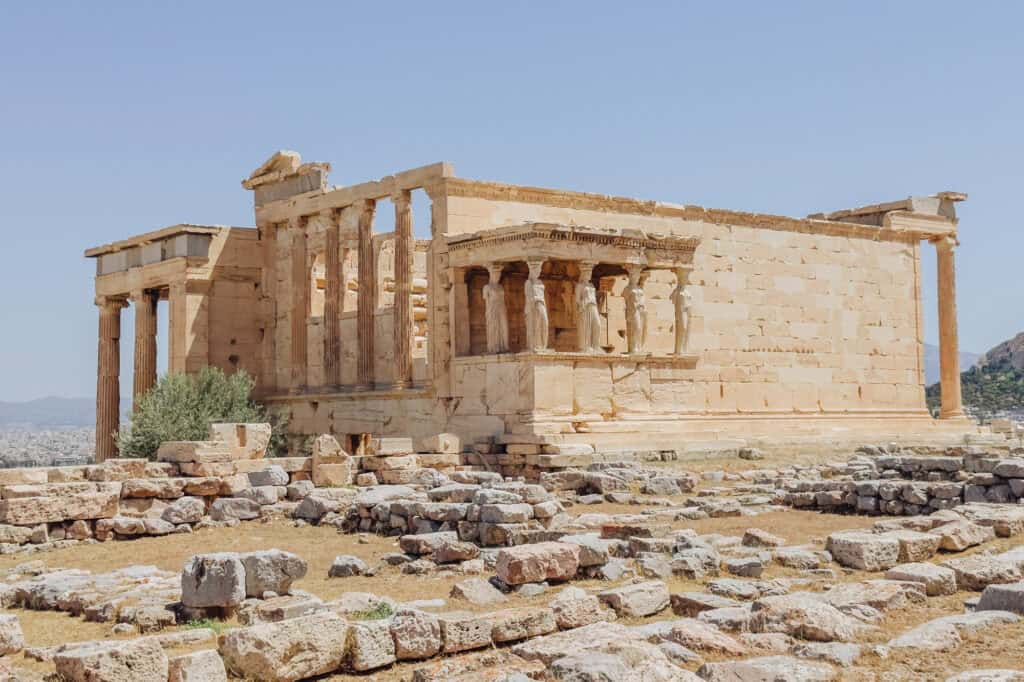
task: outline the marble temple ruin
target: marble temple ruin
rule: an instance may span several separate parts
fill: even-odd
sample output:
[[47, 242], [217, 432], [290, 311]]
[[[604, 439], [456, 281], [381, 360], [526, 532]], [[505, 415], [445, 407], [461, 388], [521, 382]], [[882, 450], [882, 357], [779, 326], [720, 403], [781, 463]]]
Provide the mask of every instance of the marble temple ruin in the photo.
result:
[[[449, 163], [439, 163], [344, 187], [329, 186], [327, 163], [302, 163], [297, 152], [278, 152], [241, 183], [254, 195], [255, 228], [178, 224], [85, 251], [96, 263], [95, 292], [99, 315], [96, 460], [116, 457], [120, 388], [121, 310], [134, 306], [134, 396], [145, 393], [157, 380], [157, 305], [168, 304], [168, 371], [194, 372], [207, 365], [251, 373], [261, 401], [286, 414], [295, 434], [333, 433], [353, 451], [366, 436], [457, 434], [464, 443], [488, 441], [525, 457], [642, 447], [677, 447], [680, 442], [754, 442], [765, 438], [839, 440], [961, 437], [977, 429], [961, 410], [955, 294], [956, 204], [966, 196], [953, 192], [795, 218], [458, 178]], [[937, 420], [925, 408], [920, 248], [926, 240], [937, 252], [942, 404]], [[413, 195], [422, 191], [429, 200], [429, 240], [413, 237]], [[374, 222], [384, 201], [394, 208], [394, 232], [375, 232]]]

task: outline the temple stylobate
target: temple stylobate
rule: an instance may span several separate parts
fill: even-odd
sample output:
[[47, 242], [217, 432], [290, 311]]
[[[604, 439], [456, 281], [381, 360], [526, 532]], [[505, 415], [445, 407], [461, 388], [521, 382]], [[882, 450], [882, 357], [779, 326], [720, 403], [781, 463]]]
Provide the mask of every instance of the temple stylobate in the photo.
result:
[[[767, 437], [829, 443], [872, 436], [957, 438], [972, 430], [960, 406], [955, 291], [956, 203], [966, 195], [950, 192], [800, 218], [785, 217], [455, 178], [451, 164], [438, 163], [355, 185], [329, 186], [329, 163], [303, 163], [295, 152], [278, 152], [242, 182], [254, 197], [255, 228], [179, 224], [88, 250], [96, 262], [96, 301], [99, 308], [97, 458], [115, 455], [122, 348], [133, 348], [136, 397], [154, 385], [159, 352], [172, 372], [195, 372], [207, 364], [255, 376], [259, 398], [284, 415], [295, 434], [333, 433], [340, 436], [457, 434], [466, 443], [500, 443], [539, 453], [576, 449], [669, 448], [700, 442], [752, 443]], [[925, 409], [920, 248], [934, 243], [938, 257], [938, 313], [942, 367], [942, 409], [936, 420]], [[134, 344], [122, 344], [121, 311], [134, 307]], [[167, 348], [157, 348], [157, 309], [168, 305]], [[391, 231], [376, 230], [382, 215], [393, 216]]]

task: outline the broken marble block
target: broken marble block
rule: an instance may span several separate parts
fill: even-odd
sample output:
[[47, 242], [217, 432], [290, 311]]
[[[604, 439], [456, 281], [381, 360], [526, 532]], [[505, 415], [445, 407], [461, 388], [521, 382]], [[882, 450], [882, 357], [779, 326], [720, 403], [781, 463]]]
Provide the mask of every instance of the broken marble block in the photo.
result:
[[185, 565], [181, 575], [181, 601], [184, 606], [194, 608], [207, 608], [211, 607], [226, 608], [238, 606], [246, 598], [246, 574], [244, 566], [238, 554], [232, 553], [214, 553], [192, 556]]
[[67, 682], [167, 682], [169, 673], [169, 662], [166, 653], [155, 638], [145, 637], [133, 640], [83, 642], [55, 654], [54, 660], [57, 675]]
[[276, 549], [244, 553], [239, 555], [245, 570], [245, 583], [246, 595], [250, 597], [260, 597], [267, 592], [273, 592], [280, 595], [288, 594], [293, 582], [300, 579], [306, 575], [308, 568], [307, 562], [296, 554]]
[[533, 582], [541, 582], [549, 580], [567, 580], [574, 577], [579, 567], [580, 549], [578, 545], [556, 542], [542, 542], [505, 548], [499, 551], [496, 564], [496, 570], [499, 578], [508, 585], [516, 585]]
[[346, 655], [350, 624], [333, 612], [320, 612], [277, 622], [229, 630], [220, 637], [218, 648], [228, 669], [241, 678], [264, 682], [291, 682], [334, 672], [340, 668]]
[[881, 534], [875, 534], [859, 531], [841, 531], [829, 535], [825, 549], [830, 552], [837, 563], [846, 567], [869, 571], [882, 571], [893, 567], [899, 562], [900, 544], [899, 539]]
[[655, 580], [638, 583], [605, 591], [597, 594], [601, 601], [609, 605], [619, 617], [637, 618], [656, 614], [669, 606], [670, 596], [665, 582]]
[[221, 656], [215, 650], [205, 650], [177, 656], [169, 660], [169, 671], [168, 682], [227, 682], [227, 673]]

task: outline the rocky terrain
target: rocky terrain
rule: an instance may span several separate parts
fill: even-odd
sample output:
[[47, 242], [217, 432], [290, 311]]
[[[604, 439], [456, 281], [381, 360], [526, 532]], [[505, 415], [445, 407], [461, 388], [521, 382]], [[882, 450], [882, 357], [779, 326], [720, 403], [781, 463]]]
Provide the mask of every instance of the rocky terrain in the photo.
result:
[[312, 458], [260, 459], [222, 433], [209, 443], [166, 445], [160, 463], [115, 459], [98, 466], [12, 471], [0, 483], [0, 662], [11, 680], [296, 680], [303, 679], [448, 680], [1024, 680], [1024, 665], [1010, 653], [1024, 644], [1024, 506], [1018, 503], [1024, 455], [1008, 448], [925, 450], [870, 445], [841, 461], [772, 457], [747, 449], [735, 457], [685, 465], [645, 451], [604, 462], [598, 454], [565, 456], [529, 482], [467, 464], [465, 454], [403, 451], [401, 439], [382, 439], [363, 457], [350, 457], [329, 436], [317, 440]]

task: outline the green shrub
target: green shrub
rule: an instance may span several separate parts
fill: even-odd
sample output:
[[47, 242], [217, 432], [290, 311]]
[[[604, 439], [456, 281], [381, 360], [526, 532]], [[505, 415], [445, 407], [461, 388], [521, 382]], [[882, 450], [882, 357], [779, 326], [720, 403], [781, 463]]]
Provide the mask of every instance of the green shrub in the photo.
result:
[[220, 368], [206, 367], [195, 375], [167, 374], [139, 401], [131, 417], [131, 423], [121, 428], [118, 438], [118, 448], [122, 457], [139, 457], [153, 459], [161, 443], [168, 441], [208, 440], [210, 424], [220, 422], [272, 422], [277, 433], [276, 439], [272, 439], [272, 450], [281, 440], [282, 425], [271, 420], [264, 407], [254, 402], [250, 397], [254, 382], [244, 370], [227, 376]]
[[184, 624], [185, 629], [210, 629], [219, 634], [228, 629], [235, 627], [234, 625], [219, 619], [203, 618], [205, 619], [193, 619]]
[[381, 620], [389, 618], [395, 614], [394, 608], [388, 603], [382, 601], [372, 608], [366, 610], [353, 612], [348, 615], [354, 620]]

